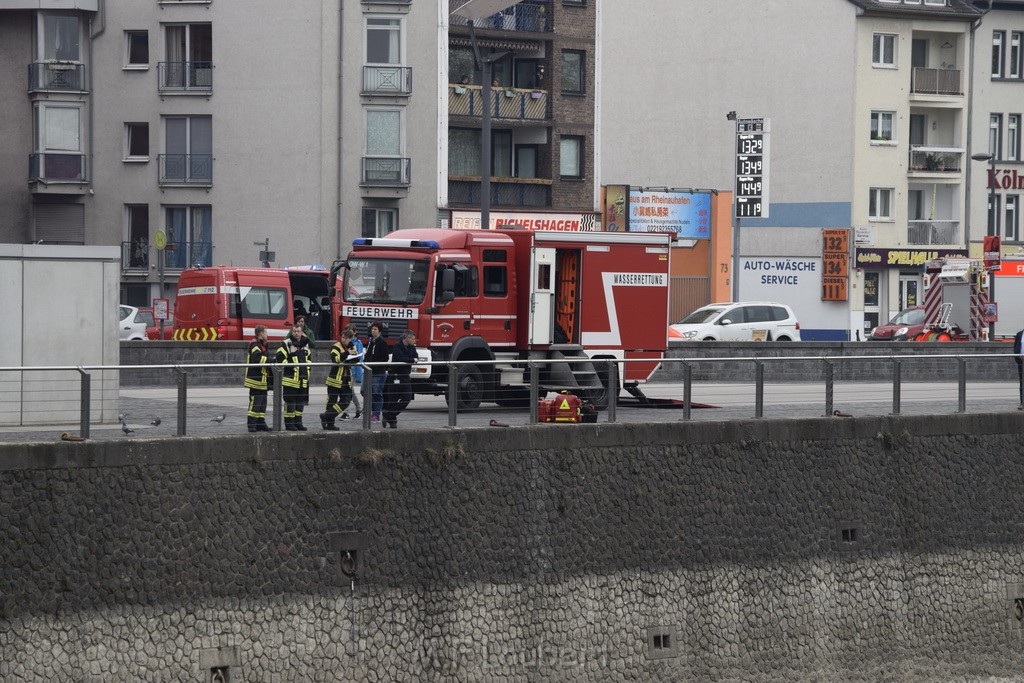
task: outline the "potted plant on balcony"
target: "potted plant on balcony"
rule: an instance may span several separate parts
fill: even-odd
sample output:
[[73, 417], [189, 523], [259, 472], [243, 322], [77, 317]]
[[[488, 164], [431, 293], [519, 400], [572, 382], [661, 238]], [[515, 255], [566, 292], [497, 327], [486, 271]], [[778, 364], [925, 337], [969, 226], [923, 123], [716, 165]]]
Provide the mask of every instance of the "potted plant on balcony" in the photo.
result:
[[516, 94], [515, 90], [511, 87], [506, 87], [504, 91], [505, 96], [508, 98], [512, 98], [516, 96]]
[[533, 90], [530, 95], [532, 99], [541, 99], [543, 96], [543, 91], [537, 90]]

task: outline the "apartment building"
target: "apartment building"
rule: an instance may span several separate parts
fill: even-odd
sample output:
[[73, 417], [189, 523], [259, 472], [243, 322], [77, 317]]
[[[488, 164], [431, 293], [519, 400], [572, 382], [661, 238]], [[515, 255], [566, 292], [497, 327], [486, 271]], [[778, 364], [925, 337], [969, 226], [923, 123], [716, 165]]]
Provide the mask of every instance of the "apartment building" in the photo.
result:
[[1024, 195], [1024, 163], [1021, 146], [1021, 131], [1024, 104], [1024, 0], [993, 2], [985, 0], [974, 4], [985, 13], [976, 32], [974, 51], [975, 72], [973, 84], [971, 146], [975, 157], [993, 156], [989, 159], [979, 158], [973, 162], [969, 197], [970, 233], [969, 237], [971, 256], [982, 258], [984, 235], [999, 235], [1002, 243], [1003, 263], [997, 274], [994, 297], [999, 305], [999, 319], [995, 326], [996, 335], [1012, 335], [1024, 325], [1024, 227], [1021, 216], [1021, 200]]
[[[357, 2], [278, 3], [271, 0], [148, 0], [126, 3], [85, 0], [0, 0], [0, 58], [21, 67], [0, 73], [0, 112], [6, 121], [0, 161], [0, 242], [122, 245], [122, 301], [140, 306], [173, 293], [180, 269], [193, 265], [261, 263], [261, 252], [271, 251], [274, 265], [331, 264], [359, 236], [380, 236], [400, 227], [450, 225], [456, 208], [464, 220], [479, 217], [482, 84], [472, 58], [470, 31], [445, 0], [361, 0]], [[495, 211], [526, 211], [537, 217], [569, 211], [594, 217], [595, 4], [579, 0], [532, 0], [496, 4], [497, 13], [476, 21], [480, 53], [493, 61], [491, 205]]]
[[[694, 3], [652, 0], [641, 7], [604, 2], [599, 29], [603, 82], [598, 125], [601, 181], [732, 189], [735, 172], [735, 124], [726, 114], [770, 120], [768, 217], [740, 219], [739, 298], [778, 300], [794, 307], [808, 339], [858, 339], [873, 325], [921, 298], [923, 257], [934, 252], [965, 250], [970, 68], [973, 29], [983, 12], [962, 0], [789, 0], [784, 3], [753, 3], [737, 0]], [[822, 228], [848, 228], [857, 236], [856, 252], [881, 258], [852, 265], [846, 301], [822, 301]], [[642, 74], [622, 68], [623, 64], [643, 65]], [[638, 132], [634, 123], [642, 117], [644, 129]], [[724, 260], [715, 269], [732, 269]]]

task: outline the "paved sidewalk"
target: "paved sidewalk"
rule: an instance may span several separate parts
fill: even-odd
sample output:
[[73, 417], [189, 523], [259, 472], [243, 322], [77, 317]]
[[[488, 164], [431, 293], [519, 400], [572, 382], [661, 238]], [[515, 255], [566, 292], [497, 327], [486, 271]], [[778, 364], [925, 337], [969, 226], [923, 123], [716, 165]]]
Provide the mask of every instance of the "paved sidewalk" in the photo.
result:
[[[91, 440], [147, 439], [176, 437], [177, 394], [174, 388], [125, 387], [121, 391], [120, 405], [132, 434], [123, 434], [120, 423], [90, 425]], [[188, 389], [187, 436], [209, 436], [246, 433], [247, 391], [238, 387], [192, 387]], [[692, 421], [753, 419], [755, 386], [750, 384], [694, 384], [692, 400], [717, 407], [692, 409]], [[823, 417], [825, 408], [824, 387], [818, 383], [765, 384], [764, 418]], [[892, 385], [884, 383], [844, 383], [836, 386], [834, 408], [849, 416], [886, 415], [892, 412]], [[902, 415], [956, 413], [959, 399], [955, 382], [903, 384], [900, 389]], [[968, 385], [967, 413], [1016, 411], [1018, 387], [1015, 381]], [[443, 397], [418, 396], [399, 418], [399, 429], [449, 428], [449, 411]], [[479, 410], [457, 415], [457, 428], [496, 428], [529, 425], [529, 409], [505, 409], [486, 403]], [[680, 405], [662, 408], [642, 407], [624, 395], [616, 411], [616, 422], [682, 422], [684, 415]], [[0, 442], [40, 442], [59, 440], [63, 431], [76, 436], [80, 430], [76, 422], [43, 427], [0, 427]], [[318, 416], [327, 401], [324, 387], [313, 387], [303, 423], [311, 430], [321, 430]], [[644, 388], [651, 398], [682, 399], [681, 384], [653, 384]], [[338, 420], [336, 424], [342, 432], [363, 429], [361, 420]], [[609, 412], [599, 414], [599, 422], [608, 422]], [[220, 414], [227, 415], [220, 424], [212, 420]], [[155, 427], [151, 423], [158, 416], [161, 423]], [[371, 429], [381, 429], [381, 423], [373, 423]]]

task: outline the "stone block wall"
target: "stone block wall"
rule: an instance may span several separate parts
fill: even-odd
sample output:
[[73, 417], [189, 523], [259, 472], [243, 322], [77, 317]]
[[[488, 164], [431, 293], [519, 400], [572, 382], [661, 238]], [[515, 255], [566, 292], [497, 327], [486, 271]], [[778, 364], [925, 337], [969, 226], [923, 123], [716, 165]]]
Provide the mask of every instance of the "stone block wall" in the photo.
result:
[[1024, 631], [1014, 609], [1024, 602], [1024, 513], [1018, 498], [1024, 479], [1023, 414], [760, 421], [691, 424], [543, 426], [511, 429], [436, 430], [17, 445], [0, 445], [0, 680], [206, 680], [216, 670], [235, 680], [460, 680], [927, 679], [1016, 676], [1024, 662]]

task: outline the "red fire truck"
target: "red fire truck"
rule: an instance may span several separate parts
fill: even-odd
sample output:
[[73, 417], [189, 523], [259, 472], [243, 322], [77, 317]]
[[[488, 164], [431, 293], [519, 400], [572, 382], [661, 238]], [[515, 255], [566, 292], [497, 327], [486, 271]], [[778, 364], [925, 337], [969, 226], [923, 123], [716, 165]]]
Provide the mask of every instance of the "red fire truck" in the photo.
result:
[[[387, 338], [392, 345], [406, 329], [415, 331], [421, 361], [480, 361], [459, 367], [459, 409], [473, 409], [485, 400], [503, 405], [526, 405], [530, 378], [524, 360], [568, 359], [565, 363], [538, 363], [541, 393], [567, 389], [598, 405], [607, 405], [610, 383], [607, 359], [642, 361], [621, 364], [621, 386], [633, 391], [656, 370], [666, 349], [671, 235], [658, 233], [574, 232], [509, 229], [488, 230], [412, 229], [396, 231], [383, 238], [357, 238], [350, 253], [337, 269], [344, 281], [335, 288], [340, 305], [340, 327], [353, 322], [360, 335], [366, 335], [371, 321], [380, 320], [388, 326]], [[412, 373], [415, 392], [437, 395], [447, 392], [449, 368], [442, 365], [417, 365]]]
[[989, 300], [989, 275], [982, 261], [975, 259], [949, 257], [937, 259], [927, 262], [925, 270], [925, 329], [915, 337], [915, 341], [979, 341], [987, 338], [987, 326], [984, 321], [985, 307]]

